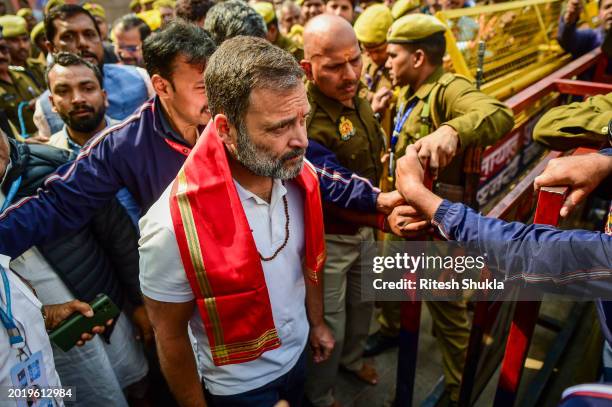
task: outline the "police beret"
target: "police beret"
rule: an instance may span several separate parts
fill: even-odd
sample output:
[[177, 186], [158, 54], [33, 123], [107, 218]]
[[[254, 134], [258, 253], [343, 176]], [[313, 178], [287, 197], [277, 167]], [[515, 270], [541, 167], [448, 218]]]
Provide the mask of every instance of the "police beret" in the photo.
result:
[[30, 33], [30, 38], [33, 43], [34, 43], [36, 38], [40, 35], [44, 35], [45, 31], [44, 22], [40, 21], [42, 22], [37, 23], [34, 27]]
[[136, 16], [143, 20], [149, 27], [153, 32], [161, 27], [162, 19], [160, 11], [156, 9], [152, 9], [154, 10], [149, 10], [138, 13]]
[[270, 3], [266, 1], [258, 1], [252, 5], [256, 12], [262, 16], [266, 24], [269, 24], [276, 19], [276, 16], [274, 6]]
[[391, 13], [387, 6], [380, 4], [374, 4], [365, 9], [365, 10], [357, 19], [354, 25], [354, 29], [358, 40], [362, 43], [367, 44], [383, 44], [386, 40], [386, 35], [393, 21]]
[[4, 38], [11, 38], [22, 35], [27, 35], [27, 24], [24, 18], [14, 15], [4, 15], [0, 17], [0, 24], [3, 28], [3, 34]]
[[420, 0], [397, 0], [392, 7], [391, 12], [393, 19], [396, 20], [411, 11], [420, 7]]
[[28, 16], [34, 15], [33, 14], [32, 9], [28, 8], [20, 8], [16, 13], [16, 15], [24, 18]]
[[400, 18], [393, 23], [387, 35], [387, 41], [390, 43], [409, 43], [418, 41], [437, 33], [446, 32], [446, 26], [439, 20], [433, 16], [422, 14], [411, 14]]
[[175, 8], [175, 1], [171, 0], [155, 0], [153, 6], [154, 9], [158, 9], [163, 7], [170, 8]]
[[65, 2], [64, 0], [50, 0], [45, 4], [44, 11], [45, 15], [48, 14], [54, 8], [62, 5], [66, 3]]
[[83, 8], [89, 11], [92, 16], [101, 18], [105, 20], [106, 20], [106, 14], [104, 9], [101, 5], [94, 3], [92, 3], [88, 2], [83, 5]]

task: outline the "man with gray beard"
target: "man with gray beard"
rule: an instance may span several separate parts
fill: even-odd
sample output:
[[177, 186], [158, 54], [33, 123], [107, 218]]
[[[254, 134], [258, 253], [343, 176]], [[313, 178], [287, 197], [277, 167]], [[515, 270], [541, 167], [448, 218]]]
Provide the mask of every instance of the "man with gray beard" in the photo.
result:
[[[324, 321], [321, 276], [325, 255], [322, 211], [316, 171], [303, 157], [307, 146], [306, 121], [310, 109], [300, 67], [291, 55], [260, 38], [239, 36], [225, 41], [209, 60], [205, 74], [205, 81], [210, 111], [213, 117], [172, 184], [141, 220], [140, 261], [140, 279], [146, 305], [155, 333], [162, 370], [179, 404], [193, 406], [271, 406], [283, 398], [293, 406], [301, 405], [305, 384], [306, 344], [310, 344], [316, 362], [328, 359], [334, 345], [333, 336]], [[189, 326], [197, 343], [193, 352], [188, 333]]]

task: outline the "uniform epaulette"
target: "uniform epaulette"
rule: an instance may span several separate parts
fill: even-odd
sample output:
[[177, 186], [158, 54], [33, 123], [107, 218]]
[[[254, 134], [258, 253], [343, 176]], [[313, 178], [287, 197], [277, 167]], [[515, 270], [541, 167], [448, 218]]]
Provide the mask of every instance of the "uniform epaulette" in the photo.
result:
[[437, 82], [442, 86], [447, 86], [458, 77], [462, 76], [451, 73], [448, 72], [443, 74]]
[[10, 70], [18, 72], [25, 72], [25, 68], [20, 66], [16, 66], [10, 65], [9, 68]]

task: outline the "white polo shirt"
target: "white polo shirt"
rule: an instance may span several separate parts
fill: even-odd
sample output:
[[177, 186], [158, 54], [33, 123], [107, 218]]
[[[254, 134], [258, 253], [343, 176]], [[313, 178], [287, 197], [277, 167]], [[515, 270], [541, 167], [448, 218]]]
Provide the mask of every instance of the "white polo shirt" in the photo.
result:
[[[209, 391], [216, 395], [233, 395], [255, 389], [267, 384], [285, 374], [296, 364], [307, 342], [309, 330], [305, 306], [305, 285], [302, 268], [304, 252], [303, 199], [299, 187], [293, 182], [288, 182], [284, 185], [280, 180], [274, 180], [270, 204], [245, 189], [235, 182], [236, 187], [258, 250], [264, 258], [271, 256], [284, 241], [286, 219], [282, 197], [287, 194], [289, 213], [289, 239], [287, 245], [272, 261], [261, 262], [268, 290], [274, 322], [281, 341], [279, 348], [266, 352], [256, 360], [244, 363], [221, 366], [214, 366], [208, 340], [200, 314], [195, 306], [189, 324], [196, 340], [195, 348], [199, 371]], [[140, 281], [143, 294], [156, 301], [179, 303], [191, 301], [194, 297], [183, 267], [175, 235], [169, 207], [171, 185], [140, 221]], [[235, 324], [244, 323], [236, 319]], [[246, 315], [250, 310], [244, 309]]]

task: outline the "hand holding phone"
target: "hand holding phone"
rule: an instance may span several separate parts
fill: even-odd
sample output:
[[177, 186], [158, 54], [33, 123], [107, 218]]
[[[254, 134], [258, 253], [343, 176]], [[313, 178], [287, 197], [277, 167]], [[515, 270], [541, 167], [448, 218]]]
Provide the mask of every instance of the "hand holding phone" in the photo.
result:
[[51, 341], [64, 351], [71, 349], [75, 344], [81, 346], [84, 342], [93, 338], [93, 335], [103, 333], [106, 326], [119, 315], [120, 311], [110, 298], [104, 294], [100, 294], [89, 305], [85, 303], [75, 300], [65, 304], [61, 304], [50, 306], [46, 306], [47, 316], [47, 327], [52, 330], [49, 334]]

